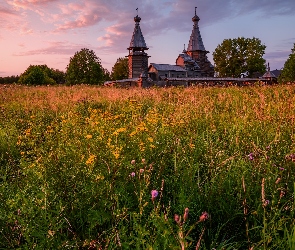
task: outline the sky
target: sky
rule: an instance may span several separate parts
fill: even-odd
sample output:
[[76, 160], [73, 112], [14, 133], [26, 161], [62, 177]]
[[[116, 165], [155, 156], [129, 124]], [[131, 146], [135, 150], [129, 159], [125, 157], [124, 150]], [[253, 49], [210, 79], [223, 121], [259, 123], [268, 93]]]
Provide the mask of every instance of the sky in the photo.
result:
[[242, 37], [249, 38], [258, 37], [266, 47], [264, 58], [270, 65], [271, 70], [282, 68], [290, 53], [295, 41], [295, 0], [158, 0], [0, 0], [0, 76], [19, 75], [25, 71], [29, 65], [37, 65], [46, 64], [48, 67], [65, 71], [71, 57], [83, 48], [87, 48], [94, 51], [101, 60], [102, 66], [110, 71], [118, 58], [128, 56], [128, 49], [134, 28], [134, 18], [137, 14], [136, 7], [141, 18], [140, 26], [148, 47], [149, 63], [162, 63], [175, 64], [176, 58], [188, 44], [193, 25], [192, 19], [197, 6], [197, 14], [200, 18], [199, 26], [205, 49], [209, 51], [208, 57], [212, 64], [214, 63], [212, 54], [218, 45], [225, 39]]

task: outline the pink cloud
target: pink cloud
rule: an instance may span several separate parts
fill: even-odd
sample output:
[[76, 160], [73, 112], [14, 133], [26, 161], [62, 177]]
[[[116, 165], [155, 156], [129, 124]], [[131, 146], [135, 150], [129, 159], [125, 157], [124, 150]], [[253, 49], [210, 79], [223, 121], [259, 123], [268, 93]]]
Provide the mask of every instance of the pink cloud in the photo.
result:
[[16, 56], [23, 56], [42, 55], [74, 55], [75, 52], [80, 50], [81, 49], [86, 47], [88, 48], [92, 47], [88, 44], [71, 44], [67, 42], [52, 41], [54, 42], [48, 42], [48, 46], [40, 49], [33, 50], [29, 50], [16, 54], [13, 55]]
[[59, 9], [62, 13], [53, 15], [53, 19], [57, 21], [61, 19], [61, 22], [55, 24], [57, 32], [62, 31], [71, 30], [77, 28], [82, 28], [92, 26], [98, 23], [104, 19], [109, 10], [106, 6], [95, 1], [88, 1], [81, 4], [76, 3], [72, 3], [65, 5], [59, 5]]
[[46, 4], [58, 1], [60, 0], [10, 0], [12, 1], [7, 1], [8, 3], [9, 4], [13, 6], [14, 8], [19, 9], [30, 9], [34, 8], [34, 6], [46, 5]]

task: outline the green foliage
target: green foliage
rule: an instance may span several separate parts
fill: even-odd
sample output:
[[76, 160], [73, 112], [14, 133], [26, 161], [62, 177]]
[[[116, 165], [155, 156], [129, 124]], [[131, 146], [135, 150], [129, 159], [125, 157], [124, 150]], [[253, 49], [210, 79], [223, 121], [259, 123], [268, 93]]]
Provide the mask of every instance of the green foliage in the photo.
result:
[[265, 61], [263, 58], [265, 51], [266, 46], [262, 44], [258, 38], [249, 38], [239, 37], [234, 39], [226, 39], [219, 45], [217, 47], [213, 53], [213, 58], [215, 65], [215, 70], [218, 74], [219, 77], [240, 77], [241, 73], [248, 71], [250, 78], [255, 72], [265, 73]]
[[101, 64], [101, 60], [96, 56], [95, 51], [84, 48], [77, 52], [76, 52], [74, 56], [70, 58], [70, 62], [67, 66], [66, 73], [66, 83], [71, 85], [72, 84], [96, 84], [98, 85], [103, 83], [104, 79], [104, 70]]
[[19, 78], [18, 74], [17, 76], [11, 75], [13, 76], [1, 77], [0, 78], [0, 84], [8, 84], [17, 83], [19, 79]]
[[284, 65], [284, 67], [280, 75], [278, 80], [280, 83], [284, 83], [295, 82], [295, 43], [294, 43], [292, 51]]
[[111, 75], [111, 79], [114, 80], [116, 80], [127, 79], [129, 75], [128, 58], [118, 58], [112, 69]]
[[[295, 230], [295, 163], [294, 120], [295, 86], [284, 85], [242, 88], [231, 87], [225, 88], [155, 89], [141, 90], [112, 89], [81, 85], [70, 87], [63, 86], [49, 87], [0, 86], [0, 249], [7, 249], [211, 249], [293, 249]], [[158, 190], [158, 196], [151, 197], [152, 190]]]
[[22, 84], [31, 85], [52, 85], [58, 83], [63, 83], [64, 81], [64, 73], [61, 71], [56, 69], [52, 69], [50, 68], [46, 65], [30, 65], [22, 75], [21, 73], [20, 79], [19, 77], [18, 83]]

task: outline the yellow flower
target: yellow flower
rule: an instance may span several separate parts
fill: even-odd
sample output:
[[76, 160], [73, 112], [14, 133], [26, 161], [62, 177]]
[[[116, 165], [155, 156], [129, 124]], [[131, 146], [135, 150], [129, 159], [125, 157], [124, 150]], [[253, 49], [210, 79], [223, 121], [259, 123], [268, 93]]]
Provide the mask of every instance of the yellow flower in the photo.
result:
[[94, 155], [90, 155], [86, 162], [87, 165], [89, 165], [93, 164], [96, 158], [96, 156]]
[[129, 134], [130, 136], [131, 137], [137, 134], [137, 133], [138, 132], [134, 131]]
[[30, 135], [31, 133], [31, 128], [30, 128], [26, 130], [25, 131], [25, 135]]
[[89, 134], [87, 135], [86, 136], [87, 139], [91, 139], [92, 137], [93, 136]]
[[154, 141], [152, 137], [149, 137], [147, 138], [149, 142], [153, 142]]

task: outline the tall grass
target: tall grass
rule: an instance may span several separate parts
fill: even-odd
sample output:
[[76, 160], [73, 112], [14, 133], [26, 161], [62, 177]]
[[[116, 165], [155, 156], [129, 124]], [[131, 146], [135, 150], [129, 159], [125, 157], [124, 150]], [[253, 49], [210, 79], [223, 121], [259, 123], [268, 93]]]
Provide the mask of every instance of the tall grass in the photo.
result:
[[294, 142], [295, 86], [208, 88], [132, 89], [120, 89], [89, 86], [59, 87], [29, 87], [10, 85], [0, 88], [0, 248], [55, 249], [234, 249], [294, 249], [294, 202], [295, 146]]

